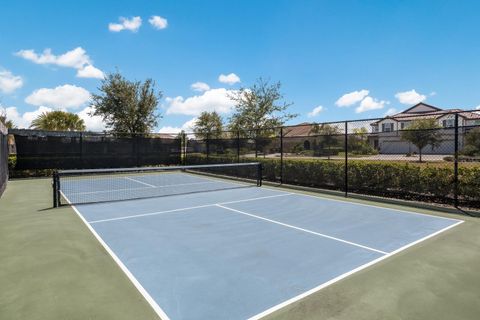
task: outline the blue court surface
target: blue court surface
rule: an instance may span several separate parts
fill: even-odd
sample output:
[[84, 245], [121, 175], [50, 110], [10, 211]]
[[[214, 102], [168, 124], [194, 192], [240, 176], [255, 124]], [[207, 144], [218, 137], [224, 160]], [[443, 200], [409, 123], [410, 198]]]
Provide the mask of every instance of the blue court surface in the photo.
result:
[[[463, 221], [410, 212], [333, 200], [270, 188], [240, 185], [232, 182], [220, 182], [207, 192], [197, 192], [144, 199], [79, 205], [73, 207], [157, 312], [164, 319], [257, 319], [410, 246], [457, 225]], [[151, 175], [119, 177], [117, 183], [109, 182], [108, 187], [100, 180], [97, 189], [87, 180], [70, 181], [80, 192], [69, 194], [68, 184], [63, 191], [65, 198], [83, 196], [99, 196], [112, 190], [162, 188], [174, 190], [195, 186], [215, 184], [214, 180], [185, 173], [170, 173], [158, 187]]]

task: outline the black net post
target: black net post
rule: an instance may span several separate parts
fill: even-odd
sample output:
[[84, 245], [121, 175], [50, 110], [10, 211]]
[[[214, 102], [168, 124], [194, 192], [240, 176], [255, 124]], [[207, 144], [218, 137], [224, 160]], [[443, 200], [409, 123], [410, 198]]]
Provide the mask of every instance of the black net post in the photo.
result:
[[55, 208], [59, 206], [59, 189], [60, 191], [59, 184], [59, 178], [58, 173], [56, 170], [53, 174], [52, 189], [53, 187], [53, 207]]
[[344, 162], [345, 160], [344, 169], [344, 179], [345, 197], [349, 196], [348, 195], [348, 123], [346, 120], [344, 128], [345, 133], [344, 138], [344, 147], [345, 157]]
[[458, 122], [459, 118], [458, 113], [455, 113], [454, 136], [454, 206], [458, 208], [458, 155], [458, 147], [459, 140], [458, 142], [459, 137], [458, 130]]
[[280, 183], [283, 184], [283, 169], [284, 165], [283, 160], [284, 162], [283, 155], [283, 127], [280, 127]]

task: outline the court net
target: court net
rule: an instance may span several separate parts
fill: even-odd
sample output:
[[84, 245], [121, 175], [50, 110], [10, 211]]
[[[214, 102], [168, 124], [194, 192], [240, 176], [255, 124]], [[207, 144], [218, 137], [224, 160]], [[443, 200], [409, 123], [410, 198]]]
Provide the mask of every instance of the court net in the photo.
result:
[[262, 168], [260, 163], [248, 163], [222, 164], [135, 168], [99, 169], [65, 170], [56, 171], [53, 176], [53, 203], [54, 207], [66, 204], [80, 204], [115, 201], [167, 196], [223, 190], [228, 189], [255, 186], [261, 186], [262, 180]]

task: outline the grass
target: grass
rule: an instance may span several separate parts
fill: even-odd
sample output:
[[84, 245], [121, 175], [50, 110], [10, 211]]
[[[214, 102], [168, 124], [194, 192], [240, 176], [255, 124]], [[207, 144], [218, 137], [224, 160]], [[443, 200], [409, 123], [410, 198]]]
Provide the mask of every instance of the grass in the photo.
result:
[[156, 314], [107, 253], [69, 206], [51, 210], [52, 205], [50, 179], [23, 180], [10, 181], [4, 194], [0, 200], [0, 289], [0, 319], [158, 319]]

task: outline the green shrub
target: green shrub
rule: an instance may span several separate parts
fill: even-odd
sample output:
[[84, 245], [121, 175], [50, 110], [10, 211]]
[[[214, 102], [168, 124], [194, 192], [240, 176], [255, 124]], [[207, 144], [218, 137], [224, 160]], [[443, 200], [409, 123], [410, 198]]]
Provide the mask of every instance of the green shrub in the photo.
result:
[[[421, 166], [403, 163], [376, 161], [350, 160], [348, 166], [349, 191], [382, 196], [398, 197], [407, 199], [432, 200], [439, 202], [451, 203], [454, 192], [454, 173], [453, 166], [441, 167], [434, 165]], [[344, 177], [345, 163], [339, 160], [303, 159], [284, 159], [283, 182], [289, 184], [338, 190], [344, 190]], [[459, 198], [467, 200], [480, 201], [480, 167], [461, 167], [459, 171]], [[281, 169], [279, 159], [249, 158], [240, 158], [244, 162], [257, 161], [263, 163], [264, 180], [279, 182]], [[201, 155], [188, 158], [189, 164], [205, 164], [207, 159]], [[236, 162], [236, 158], [212, 157], [208, 161], [219, 163]]]

